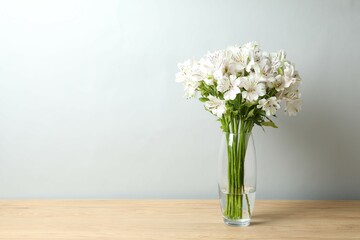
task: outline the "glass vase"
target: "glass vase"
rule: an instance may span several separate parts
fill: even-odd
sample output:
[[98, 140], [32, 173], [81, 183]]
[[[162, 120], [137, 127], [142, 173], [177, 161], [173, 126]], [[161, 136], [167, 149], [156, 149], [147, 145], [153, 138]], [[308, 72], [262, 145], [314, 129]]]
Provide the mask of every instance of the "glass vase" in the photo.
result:
[[256, 153], [253, 138], [251, 132], [242, 131], [238, 131], [238, 133], [224, 133], [219, 156], [219, 166], [218, 185], [220, 205], [224, 221], [225, 224], [237, 226], [247, 226], [250, 224], [252, 213], [254, 209], [255, 196], [256, 192]]

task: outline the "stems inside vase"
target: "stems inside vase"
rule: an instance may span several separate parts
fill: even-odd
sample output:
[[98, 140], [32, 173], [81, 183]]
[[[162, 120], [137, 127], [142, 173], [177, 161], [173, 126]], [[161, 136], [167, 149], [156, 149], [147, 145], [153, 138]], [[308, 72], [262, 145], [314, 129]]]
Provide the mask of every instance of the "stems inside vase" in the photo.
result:
[[250, 134], [253, 126], [251, 122], [242, 121], [236, 118], [223, 119], [223, 129], [226, 135], [227, 152], [228, 158], [228, 192], [226, 196], [226, 206], [223, 214], [226, 218], [234, 220], [243, 218], [244, 207], [247, 207], [249, 218], [251, 217], [251, 213], [250, 204], [247, 191], [245, 187], [245, 161], [246, 151]]

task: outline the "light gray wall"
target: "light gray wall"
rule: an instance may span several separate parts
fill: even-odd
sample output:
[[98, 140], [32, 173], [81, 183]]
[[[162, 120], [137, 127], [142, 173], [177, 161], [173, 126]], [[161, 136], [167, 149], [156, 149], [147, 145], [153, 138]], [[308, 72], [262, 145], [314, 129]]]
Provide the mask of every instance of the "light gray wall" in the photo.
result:
[[198, 101], [188, 101], [183, 98], [182, 86], [174, 82], [178, 62], [194, 57], [198, 58], [208, 51], [256, 40], [267, 51], [285, 49], [290, 60], [294, 61], [302, 76], [303, 110], [298, 117], [290, 118], [280, 114], [276, 121], [280, 129], [254, 130], [258, 156], [258, 199], [360, 199], [360, 113], [359, 109], [360, 69], [360, 1], [167, 1], [0, 1], [0, 198], [217, 198], [217, 158], [221, 132], [215, 118], [205, 111]]

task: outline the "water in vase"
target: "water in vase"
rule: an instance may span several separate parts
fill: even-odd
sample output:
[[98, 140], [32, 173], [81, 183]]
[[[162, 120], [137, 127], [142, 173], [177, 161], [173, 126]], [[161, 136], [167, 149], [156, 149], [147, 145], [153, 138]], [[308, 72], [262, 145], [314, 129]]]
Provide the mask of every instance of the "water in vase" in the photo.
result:
[[240, 226], [247, 226], [250, 224], [252, 213], [254, 209], [255, 197], [256, 193], [255, 188], [245, 187], [245, 191], [238, 193], [231, 193], [226, 189], [219, 189], [220, 204], [222, 213], [223, 214], [224, 222], [229, 225]]

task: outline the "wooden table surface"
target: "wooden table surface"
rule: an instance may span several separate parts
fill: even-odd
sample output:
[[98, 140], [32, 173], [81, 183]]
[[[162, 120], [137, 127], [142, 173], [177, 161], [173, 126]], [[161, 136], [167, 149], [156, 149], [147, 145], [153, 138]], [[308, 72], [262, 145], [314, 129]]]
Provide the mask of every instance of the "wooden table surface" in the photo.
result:
[[227, 226], [223, 224], [217, 200], [36, 200], [0, 200], [0, 240], [18, 240], [33, 240], [84, 239], [88, 240], [97, 239], [101, 240], [118, 239], [157, 239], [161, 240], [184, 239], [330, 239], [360, 239], [360, 201], [256, 201], [252, 224], [244, 228]]

